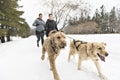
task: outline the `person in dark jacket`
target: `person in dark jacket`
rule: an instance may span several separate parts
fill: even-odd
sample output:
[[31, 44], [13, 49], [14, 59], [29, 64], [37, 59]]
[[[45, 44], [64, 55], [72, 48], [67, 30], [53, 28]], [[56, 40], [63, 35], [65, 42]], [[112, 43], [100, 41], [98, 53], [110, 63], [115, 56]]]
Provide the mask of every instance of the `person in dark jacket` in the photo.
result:
[[45, 23], [42, 19], [43, 16], [42, 13], [40, 13], [38, 18], [34, 21], [33, 26], [36, 26], [36, 33], [37, 41], [37, 45], [39, 48], [39, 42], [41, 37], [41, 43], [43, 46], [44, 39], [44, 35], [45, 27]]
[[50, 31], [55, 30], [59, 31], [58, 30], [57, 25], [55, 21], [53, 19], [53, 15], [51, 14], [49, 14], [49, 18], [46, 22], [45, 28], [46, 32], [46, 36], [48, 37]]

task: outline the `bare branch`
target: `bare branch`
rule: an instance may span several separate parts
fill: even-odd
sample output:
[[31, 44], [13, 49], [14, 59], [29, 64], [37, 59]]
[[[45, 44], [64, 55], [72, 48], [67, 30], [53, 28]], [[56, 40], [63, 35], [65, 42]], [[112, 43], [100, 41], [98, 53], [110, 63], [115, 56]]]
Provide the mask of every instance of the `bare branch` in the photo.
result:
[[85, 4], [80, 0], [73, 0], [69, 1], [69, 0], [68, 1], [64, 1], [64, 2], [63, 4], [62, 0], [52, 0], [47, 2], [46, 1], [47, 7], [48, 5], [51, 10], [51, 12], [54, 16], [57, 23], [58, 25], [61, 21], [65, 21], [62, 23], [62, 28], [60, 29], [62, 29], [68, 24], [68, 20], [67, 19], [71, 18], [69, 17], [74, 17], [75, 14], [78, 14], [80, 17], [80, 13], [83, 12], [85, 12], [82, 14], [86, 15], [90, 14], [88, 12], [90, 11], [88, 10], [89, 8], [85, 6], [86, 4], [85, 2]]

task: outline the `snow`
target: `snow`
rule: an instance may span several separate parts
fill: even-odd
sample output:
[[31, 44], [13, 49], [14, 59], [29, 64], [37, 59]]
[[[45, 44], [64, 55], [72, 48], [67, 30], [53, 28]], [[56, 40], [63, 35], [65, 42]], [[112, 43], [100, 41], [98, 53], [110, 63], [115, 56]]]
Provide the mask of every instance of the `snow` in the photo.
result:
[[[47, 59], [47, 55], [46, 53], [46, 58], [43, 62], [40, 58], [41, 54], [41, 44], [39, 48], [36, 45], [36, 37], [34, 36], [30, 36], [30, 37], [25, 39], [19, 38], [13, 38], [13, 41], [2, 44], [0, 44], [0, 80], [54, 80], [52, 72], [49, 69], [49, 62]], [[96, 35], [66, 35], [71, 37], [73, 37], [72, 38], [86, 41], [93, 42], [104, 42], [107, 44], [106, 48], [109, 53], [109, 55], [106, 59], [106, 62], [99, 61], [102, 69], [103, 74], [107, 77], [108, 80], [119, 80], [120, 76], [120, 69], [119, 71], [120, 65], [119, 61], [120, 59], [120, 50], [119, 52], [120, 46], [120, 34], [107, 34], [101, 35], [103, 34], [98, 34]], [[63, 51], [62, 49], [61, 53], [56, 60], [56, 64], [58, 72], [60, 76], [61, 80], [100, 80], [98, 75], [97, 70], [94, 64], [91, 60], [85, 61], [82, 64], [82, 70], [78, 71], [77, 68], [77, 54], [75, 58], [72, 58], [70, 62], [68, 63], [67, 59], [69, 51], [69, 41], [72, 40], [67, 37], [67, 42], [68, 42], [67, 46]]]

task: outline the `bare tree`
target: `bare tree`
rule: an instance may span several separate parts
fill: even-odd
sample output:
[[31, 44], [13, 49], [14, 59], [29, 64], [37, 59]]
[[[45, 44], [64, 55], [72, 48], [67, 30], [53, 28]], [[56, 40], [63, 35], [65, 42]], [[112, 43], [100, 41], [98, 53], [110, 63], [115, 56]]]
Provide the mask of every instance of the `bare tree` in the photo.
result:
[[80, 13], [83, 12], [85, 13], [85, 15], [89, 14], [90, 9], [88, 8], [90, 7], [85, 6], [88, 4], [83, 2], [84, 1], [78, 0], [69, 0], [71, 1], [67, 0], [63, 2], [62, 0], [52, 0], [50, 1], [45, 1], [45, 6], [49, 7], [47, 8], [51, 10], [49, 11], [55, 16], [55, 20], [57, 23], [58, 24], [62, 24], [62, 28], [60, 29], [62, 29], [67, 26], [68, 22], [68, 20], [72, 17], [74, 17], [78, 15], [79, 17], [80, 15]]

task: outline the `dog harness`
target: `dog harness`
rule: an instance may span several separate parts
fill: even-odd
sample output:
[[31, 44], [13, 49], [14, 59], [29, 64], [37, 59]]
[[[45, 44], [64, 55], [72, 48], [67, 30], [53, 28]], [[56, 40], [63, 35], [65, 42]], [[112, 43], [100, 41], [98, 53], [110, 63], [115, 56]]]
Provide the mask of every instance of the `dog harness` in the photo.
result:
[[53, 42], [51, 41], [53, 40], [50, 40], [51, 46], [54, 52], [57, 54], [57, 50], [58, 50], [57, 46], [55, 46]]
[[[87, 44], [87, 42], [76, 40], [78, 41], [75, 41], [73, 38], [73, 42], [78, 52], [80, 45], [81, 47], [81, 44]], [[76, 42], [79, 42], [82, 43], [77, 45], [79, 46], [76, 46]]]
[[[87, 42], [81, 41], [79, 40], [75, 41], [73, 38], [73, 42], [75, 46], [77, 51], [79, 51], [79, 47], [81, 46], [81, 44], [87, 44]], [[77, 42], [80, 42], [80, 45], [79, 43], [77, 47], [76, 45], [76, 41]], [[86, 47], [87, 56], [89, 56], [89, 55]]]

